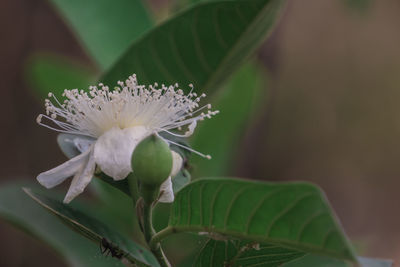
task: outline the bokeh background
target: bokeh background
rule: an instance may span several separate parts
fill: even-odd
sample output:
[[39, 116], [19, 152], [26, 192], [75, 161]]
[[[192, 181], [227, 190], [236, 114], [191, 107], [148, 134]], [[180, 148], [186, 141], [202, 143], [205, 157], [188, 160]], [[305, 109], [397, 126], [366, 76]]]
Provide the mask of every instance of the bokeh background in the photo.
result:
[[[269, 78], [265, 89], [266, 93], [257, 109], [256, 118], [250, 120], [236, 149], [237, 154], [229, 174], [241, 177], [274, 181], [303, 180], [315, 182], [324, 189], [348, 234], [362, 255], [400, 260], [400, 214], [399, 210], [400, 166], [400, 5], [398, 0], [372, 1], [328, 0], [291, 0], [273, 36], [259, 49], [256, 57], [266, 69]], [[55, 142], [56, 134], [36, 124], [35, 117], [44, 110], [40, 97], [35, 94], [26, 78], [26, 65], [32, 55], [42, 51], [53, 52], [84, 63], [90, 69], [96, 70], [96, 66], [86, 54], [73, 34], [50, 4], [44, 0], [2, 0], [0, 4], [1, 102], [0, 109], [1, 115], [0, 158], [1, 166], [0, 185], [18, 179], [35, 179], [37, 174], [64, 161], [64, 157]], [[51, 249], [0, 220], [0, 266], [66, 266], [57, 254]], [[167, 18], [171, 1], [148, 1], [148, 6], [158, 14], [162, 14], [158, 19]], [[216, 134], [229, 134], [220, 129]]]

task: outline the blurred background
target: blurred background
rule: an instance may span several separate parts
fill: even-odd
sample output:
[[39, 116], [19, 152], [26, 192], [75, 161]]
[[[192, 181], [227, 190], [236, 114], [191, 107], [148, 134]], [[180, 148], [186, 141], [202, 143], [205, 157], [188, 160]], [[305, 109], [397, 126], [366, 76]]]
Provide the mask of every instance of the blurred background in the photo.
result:
[[[400, 200], [400, 104], [400, 4], [398, 0], [375, 1], [325, 0], [291, 0], [278, 26], [272, 36], [258, 51], [256, 56], [268, 76], [265, 91], [253, 118], [246, 124], [236, 149], [237, 153], [228, 175], [273, 181], [302, 180], [315, 182], [323, 188], [348, 234], [362, 255], [367, 256], [400, 260], [400, 215], [398, 207]], [[96, 72], [97, 68], [55, 9], [45, 0], [0, 1], [1, 93], [1, 168], [0, 185], [18, 179], [35, 179], [37, 174], [63, 162], [65, 158], [56, 144], [56, 133], [37, 125], [35, 119], [44, 110], [42, 98], [36, 94], [27, 78], [26, 67], [31, 57], [40, 52], [52, 52], [71, 60], [79, 60], [89, 71]], [[41, 243], [0, 220], [0, 266], [66, 266], [54, 251]], [[147, 3], [160, 21], [168, 16], [173, 1], [154, 0]], [[227, 135], [221, 128], [216, 134]]]

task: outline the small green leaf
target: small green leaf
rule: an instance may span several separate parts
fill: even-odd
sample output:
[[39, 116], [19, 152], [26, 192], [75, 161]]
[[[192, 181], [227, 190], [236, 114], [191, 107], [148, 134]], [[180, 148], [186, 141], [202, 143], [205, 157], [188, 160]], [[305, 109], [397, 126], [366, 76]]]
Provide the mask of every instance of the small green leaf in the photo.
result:
[[292, 261], [300, 257], [304, 256], [305, 253], [282, 247], [271, 245], [265, 245], [257, 243], [232, 240], [219, 241], [210, 239], [205, 245], [197, 256], [193, 265], [197, 267], [208, 266], [213, 266], [217, 267], [224, 266], [256, 266], [271, 267], [282, 266], [284, 263]]
[[146, 9], [141, 0], [116, 0], [112, 1], [106, 0], [50, 0], [72, 28], [92, 56], [100, 65], [102, 69], [106, 69], [112, 65], [115, 61], [128, 48], [130, 44], [152, 26], [152, 22]]
[[154, 242], [174, 232], [207, 232], [230, 238], [237, 238], [267, 244], [271, 244], [305, 252], [318, 254], [346, 260], [354, 261], [355, 259], [352, 249], [323, 194], [316, 186], [308, 183], [273, 183], [259, 182], [227, 178], [215, 178], [211, 179], [202, 179], [191, 183], [178, 192], [171, 209], [169, 226], [154, 238]]
[[25, 188], [24, 190], [30, 197], [36, 201], [43, 207], [58, 217], [63, 222], [77, 232], [100, 245], [105, 239], [117, 254], [121, 254], [126, 258], [139, 264], [150, 266], [158, 266], [157, 261], [151, 253], [143, 247], [128, 239], [103, 223], [93, 218], [88, 213], [88, 209], [84, 212], [77, 210], [69, 205], [65, 205], [60, 201], [45, 195], [34, 192], [30, 189]]
[[191, 181], [191, 176], [189, 172], [185, 169], [183, 169], [172, 179], [173, 191], [175, 193], [177, 192]]
[[161, 25], [153, 29], [133, 44], [113, 67], [99, 80], [111, 86], [118, 81], [126, 78], [133, 73], [137, 73], [140, 83], [147, 84], [160, 83], [171, 84], [180, 83], [184, 89], [189, 89], [188, 85], [192, 83], [198, 92], [212, 92], [232, 74], [254, 51], [272, 30], [280, 13], [286, 1], [282, 0], [249, 0], [245, 1], [229, 0], [221, 0], [204, 3], [200, 3], [178, 14]]
[[22, 230], [44, 242], [57, 251], [70, 266], [77, 267], [107, 267], [111, 266], [120, 267], [124, 266], [117, 259], [109, 257], [101, 256], [99, 246], [73, 231], [54, 216], [46, 211], [34, 202], [22, 190], [22, 186], [37, 187], [34, 183], [25, 181], [20, 183], [4, 184], [0, 187], [0, 219], [4, 220], [12, 224]]
[[47, 98], [49, 92], [55, 93], [55, 96], [60, 97], [65, 89], [79, 88], [80, 89], [87, 88], [94, 79], [94, 72], [72, 60], [68, 60], [62, 57], [50, 54], [38, 54], [31, 58], [28, 62], [26, 70], [26, 74], [28, 79], [41, 98]]

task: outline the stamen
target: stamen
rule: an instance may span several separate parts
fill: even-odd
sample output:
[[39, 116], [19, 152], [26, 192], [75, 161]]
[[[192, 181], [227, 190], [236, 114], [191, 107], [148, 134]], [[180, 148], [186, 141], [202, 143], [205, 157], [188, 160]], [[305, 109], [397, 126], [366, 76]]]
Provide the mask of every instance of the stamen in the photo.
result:
[[[195, 93], [193, 84], [189, 84], [190, 92], [186, 96], [178, 84], [167, 86], [163, 84], [159, 87], [158, 82], [146, 87], [138, 84], [136, 75], [132, 75], [125, 82], [119, 81], [112, 91], [108, 86], [101, 83], [96, 86], [90, 86], [87, 91], [78, 89], [64, 90], [63, 95], [66, 99], [61, 103], [53, 93], [47, 94], [51, 100], [45, 99], [46, 115], [38, 115], [37, 122], [41, 125], [55, 131], [89, 136], [97, 138], [113, 127], [126, 128], [137, 126], [144, 126], [151, 131], [158, 132], [164, 131], [173, 136], [186, 137], [192, 134], [198, 121], [216, 115], [219, 111], [210, 111], [211, 105], [209, 104], [199, 107], [200, 100], [205, 97], [204, 93], [199, 96]], [[206, 158], [211, 157], [206, 155], [181, 145], [175, 144]], [[180, 131], [187, 127], [187, 131], [183, 134], [176, 134], [168, 130], [176, 129]], [[53, 126], [43, 122], [43, 118], [49, 120]], [[208, 109], [207, 113], [203, 109]]]
[[211, 155], [207, 155], [195, 150], [191, 148], [180, 144], [167, 139], [163, 139], [167, 142], [183, 148], [198, 155], [203, 157], [207, 159], [211, 159]]

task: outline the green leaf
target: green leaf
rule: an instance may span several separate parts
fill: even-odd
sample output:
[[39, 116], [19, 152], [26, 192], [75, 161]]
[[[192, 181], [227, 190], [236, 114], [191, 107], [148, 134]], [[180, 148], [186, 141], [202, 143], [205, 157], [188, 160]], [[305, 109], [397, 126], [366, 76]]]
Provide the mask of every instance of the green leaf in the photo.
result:
[[228, 178], [211, 178], [194, 181], [179, 191], [173, 204], [168, 227], [157, 235], [152, 242], [156, 242], [169, 234], [176, 232], [207, 232], [224, 236], [228, 238], [235, 238], [286, 247], [291, 249], [353, 261], [355, 258], [351, 247], [323, 194], [317, 186], [307, 183], [273, 183], [259, 182]]
[[191, 181], [191, 176], [189, 172], [185, 169], [182, 169], [172, 180], [173, 192], [176, 193]]
[[300, 257], [304, 256], [305, 253], [282, 247], [271, 245], [266, 245], [249, 242], [242, 242], [234, 240], [217, 241], [217, 240], [210, 239], [205, 245], [197, 256], [193, 265], [198, 267], [207, 266], [213, 266], [217, 267], [224, 266], [258, 266], [271, 267], [280, 266], [285, 263], [292, 261]]
[[236, 73], [226, 86], [226, 87], [212, 102], [213, 109], [222, 111], [210, 120], [205, 120], [199, 124], [194, 135], [191, 140], [192, 147], [212, 156], [212, 160], [206, 160], [203, 158], [196, 156], [192, 158], [191, 162], [194, 166], [194, 176], [198, 177], [217, 176], [227, 175], [229, 170], [234, 165], [233, 161], [239, 146], [241, 138], [251, 121], [252, 115], [264, 98], [263, 96], [266, 73], [257, 68], [256, 64], [246, 64]]
[[95, 267], [124, 266], [117, 259], [109, 257], [101, 256], [99, 246], [76, 233], [62, 223], [55, 217], [47, 212], [28, 197], [22, 190], [22, 186], [37, 187], [30, 182], [19, 182], [21, 183], [3, 184], [0, 188], [0, 218], [10, 223], [44, 242], [57, 251], [70, 266], [77, 267]]
[[140, 83], [149, 84], [156, 82], [168, 84], [173, 84], [177, 82], [183, 85], [183, 89], [190, 89], [186, 86], [193, 83], [198, 92], [212, 92], [234, 72], [255, 50], [271, 31], [286, 1], [282, 0], [248, 0], [244, 1], [232, 0], [221, 0], [212, 2], [200, 3], [178, 14], [161, 25], [153, 29], [133, 44], [114, 66], [100, 80], [109, 85], [114, 85], [116, 81], [124, 79], [133, 73], [137, 74]]
[[152, 26], [152, 22], [146, 9], [141, 0], [116, 0], [112, 1], [106, 0], [51, 0], [51, 1], [74, 31], [83, 44], [102, 69], [106, 69], [110, 67], [121, 54], [128, 48], [130, 44]]
[[69, 205], [65, 205], [60, 201], [44, 194], [34, 192], [30, 189], [25, 188], [24, 190], [30, 197], [36, 201], [43, 207], [58, 217], [63, 222], [77, 232], [98, 244], [102, 244], [106, 239], [109, 246], [118, 254], [120, 254], [124, 257], [139, 264], [147, 266], [159, 266], [156, 260], [150, 251], [130, 240], [126, 238], [118, 232], [110, 228], [102, 222], [95, 219], [88, 214], [90, 210], [81, 211]]
[[47, 98], [50, 91], [58, 97], [60, 97], [65, 89], [80, 88], [87, 88], [94, 79], [94, 72], [82, 65], [62, 57], [50, 54], [39, 54], [32, 57], [28, 62], [26, 70], [26, 74], [28, 79], [41, 98]]

